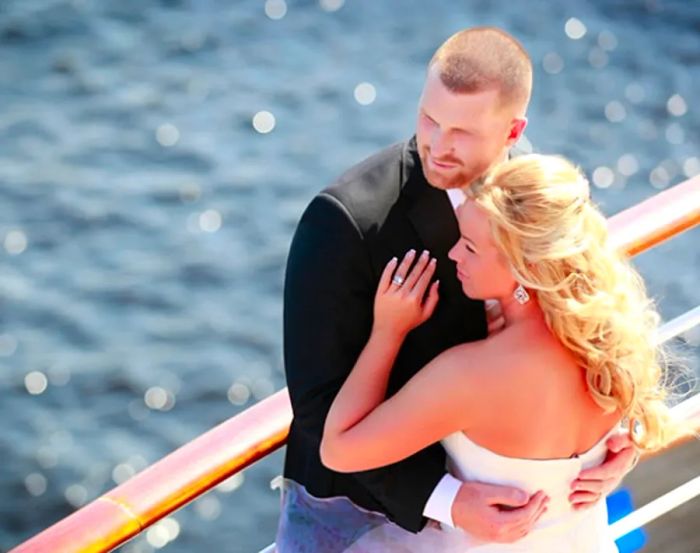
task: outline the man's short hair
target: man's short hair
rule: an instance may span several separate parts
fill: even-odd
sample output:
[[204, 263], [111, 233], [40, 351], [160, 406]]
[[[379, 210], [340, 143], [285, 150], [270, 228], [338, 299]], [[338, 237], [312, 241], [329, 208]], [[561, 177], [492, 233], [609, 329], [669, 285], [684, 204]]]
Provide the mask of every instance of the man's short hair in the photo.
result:
[[512, 105], [523, 110], [523, 116], [530, 98], [532, 86], [532, 64], [529, 56], [521, 44], [513, 37], [504, 31], [491, 27], [476, 27], [460, 31], [450, 37], [436, 52], [430, 62], [429, 69], [437, 63], [441, 81], [450, 91], [458, 93], [473, 93], [493, 89], [499, 90], [500, 105]]

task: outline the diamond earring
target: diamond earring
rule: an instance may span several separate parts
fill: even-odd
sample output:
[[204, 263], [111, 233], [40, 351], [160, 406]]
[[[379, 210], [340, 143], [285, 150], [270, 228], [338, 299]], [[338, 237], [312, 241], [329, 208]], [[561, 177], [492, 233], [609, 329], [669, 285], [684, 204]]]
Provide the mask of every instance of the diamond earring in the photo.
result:
[[513, 293], [514, 297], [518, 303], [522, 305], [526, 303], [530, 300], [530, 296], [524, 287], [520, 283]]

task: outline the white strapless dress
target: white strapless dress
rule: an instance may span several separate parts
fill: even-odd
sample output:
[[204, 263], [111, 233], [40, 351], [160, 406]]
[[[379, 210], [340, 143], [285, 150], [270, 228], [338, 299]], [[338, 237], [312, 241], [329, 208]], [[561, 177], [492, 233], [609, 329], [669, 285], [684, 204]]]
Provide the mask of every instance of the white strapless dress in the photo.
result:
[[448, 469], [458, 479], [513, 486], [533, 494], [542, 489], [550, 498], [548, 510], [525, 538], [510, 544], [483, 543], [461, 530], [431, 522], [418, 534], [408, 532], [377, 513], [365, 511], [344, 498], [317, 499], [306, 493], [303, 487], [289, 480], [283, 482], [283, 518], [297, 526], [278, 535], [278, 551], [282, 553], [308, 551], [359, 553], [393, 552], [398, 553], [463, 553], [617, 553], [618, 549], [609, 533], [605, 499], [587, 510], [575, 511], [569, 505], [570, 486], [581, 470], [602, 463], [607, 452], [606, 441], [615, 428], [587, 452], [573, 458], [542, 460], [505, 457], [476, 444], [459, 431], [441, 440], [448, 455]]

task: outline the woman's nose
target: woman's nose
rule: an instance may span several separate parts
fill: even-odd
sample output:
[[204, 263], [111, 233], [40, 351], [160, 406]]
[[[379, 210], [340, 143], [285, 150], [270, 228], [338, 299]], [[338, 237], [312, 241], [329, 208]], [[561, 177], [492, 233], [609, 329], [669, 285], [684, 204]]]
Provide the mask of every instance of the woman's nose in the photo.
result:
[[449, 260], [450, 259], [456, 263], [459, 262], [458, 252], [458, 248], [459, 242], [457, 242], [450, 250], [448, 253]]

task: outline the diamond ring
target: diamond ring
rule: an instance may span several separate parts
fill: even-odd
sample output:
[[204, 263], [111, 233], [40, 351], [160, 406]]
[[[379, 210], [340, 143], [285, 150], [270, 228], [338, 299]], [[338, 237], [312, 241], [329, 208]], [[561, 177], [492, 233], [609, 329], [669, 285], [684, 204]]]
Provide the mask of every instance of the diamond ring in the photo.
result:
[[404, 282], [404, 278], [399, 275], [395, 275], [392, 280], [392, 283], [398, 285], [396, 286], [401, 286]]

